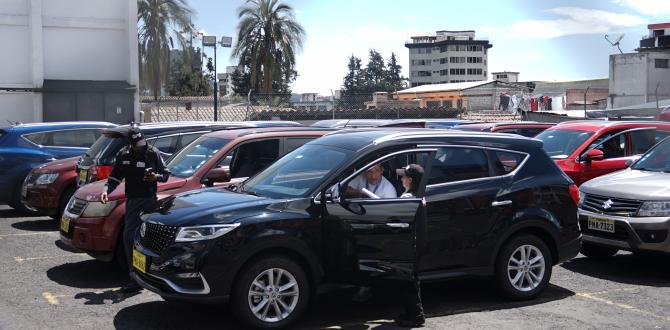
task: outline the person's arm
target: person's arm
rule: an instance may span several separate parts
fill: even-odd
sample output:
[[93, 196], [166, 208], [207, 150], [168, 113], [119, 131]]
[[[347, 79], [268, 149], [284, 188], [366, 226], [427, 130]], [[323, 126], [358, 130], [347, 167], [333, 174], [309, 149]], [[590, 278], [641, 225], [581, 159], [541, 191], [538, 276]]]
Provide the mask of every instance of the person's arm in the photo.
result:
[[156, 170], [155, 172], [157, 176], [157, 181], [162, 182], [167, 182], [170, 174], [169, 170], [166, 168], [162, 158], [159, 152], [155, 149], [153, 150], [154, 155], [156, 158]]
[[121, 182], [124, 178], [124, 175], [122, 165], [122, 150], [117, 154], [111, 173], [107, 180], [105, 193], [109, 194], [112, 193]]

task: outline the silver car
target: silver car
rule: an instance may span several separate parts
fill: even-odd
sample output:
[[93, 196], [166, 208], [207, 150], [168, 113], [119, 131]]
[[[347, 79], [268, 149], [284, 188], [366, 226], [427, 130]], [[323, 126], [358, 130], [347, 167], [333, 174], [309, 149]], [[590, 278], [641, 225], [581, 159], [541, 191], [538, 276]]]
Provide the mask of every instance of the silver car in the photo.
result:
[[592, 258], [608, 258], [621, 249], [636, 252], [657, 252], [670, 253], [670, 238], [668, 234], [670, 227], [670, 138], [666, 138], [651, 149], [629, 168], [624, 170], [599, 177], [582, 184], [580, 188], [579, 221], [583, 235], [582, 254]]

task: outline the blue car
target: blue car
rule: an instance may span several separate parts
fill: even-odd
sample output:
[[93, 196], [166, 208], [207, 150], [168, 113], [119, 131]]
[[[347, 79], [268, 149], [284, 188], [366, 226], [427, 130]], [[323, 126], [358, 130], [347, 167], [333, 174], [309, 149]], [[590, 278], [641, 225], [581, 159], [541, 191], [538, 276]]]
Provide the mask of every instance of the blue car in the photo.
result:
[[0, 188], [0, 204], [5, 203], [20, 211], [28, 211], [20, 201], [22, 182], [32, 168], [47, 162], [60, 159], [82, 155], [96, 140], [100, 136], [102, 128], [114, 128], [115, 124], [104, 122], [61, 122], [54, 123], [17, 124], [13, 126], [0, 128]]

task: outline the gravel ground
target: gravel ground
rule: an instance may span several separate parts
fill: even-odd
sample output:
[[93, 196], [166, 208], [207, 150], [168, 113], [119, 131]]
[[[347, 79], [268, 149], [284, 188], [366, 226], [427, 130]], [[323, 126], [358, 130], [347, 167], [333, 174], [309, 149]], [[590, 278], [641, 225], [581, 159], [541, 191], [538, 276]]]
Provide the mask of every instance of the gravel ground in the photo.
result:
[[[25, 217], [4, 206], [0, 206], [0, 263], [2, 288], [0, 292], [0, 329], [109, 329], [113, 328], [172, 329], [241, 329], [225, 305], [204, 305], [165, 302], [159, 296], [147, 291], [132, 295], [122, 295], [115, 291], [126, 277], [112, 265], [99, 262], [84, 254], [68, 251], [59, 241], [56, 221], [43, 217]], [[426, 329], [558, 329], [571, 328], [594, 329], [670, 329], [670, 259], [665, 257], [640, 257], [627, 253], [620, 253], [610, 260], [598, 262], [579, 256], [573, 260], [555, 267], [550, 288], [538, 299], [525, 302], [509, 302], [498, 297], [487, 281], [480, 279], [427, 284], [423, 286], [424, 304], [428, 318]], [[395, 329], [391, 319], [402, 310], [392, 292], [376, 292], [372, 301], [360, 304], [350, 302], [353, 288], [326, 288], [312, 303], [309, 311], [296, 327], [305, 329], [320, 328], [365, 329]]]

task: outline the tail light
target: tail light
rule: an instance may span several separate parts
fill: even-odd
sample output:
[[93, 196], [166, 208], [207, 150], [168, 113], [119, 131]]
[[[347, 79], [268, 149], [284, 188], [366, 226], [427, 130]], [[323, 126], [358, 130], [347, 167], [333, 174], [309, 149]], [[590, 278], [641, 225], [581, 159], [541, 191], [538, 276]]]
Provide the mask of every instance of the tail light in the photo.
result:
[[569, 193], [571, 198], [572, 198], [576, 205], [579, 205], [580, 199], [580, 194], [579, 189], [575, 184], [571, 184], [569, 187]]
[[90, 167], [89, 172], [90, 182], [106, 179], [110, 176], [112, 170], [112, 166], [106, 165], [97, 165], [99, 166], [94, 166]]

